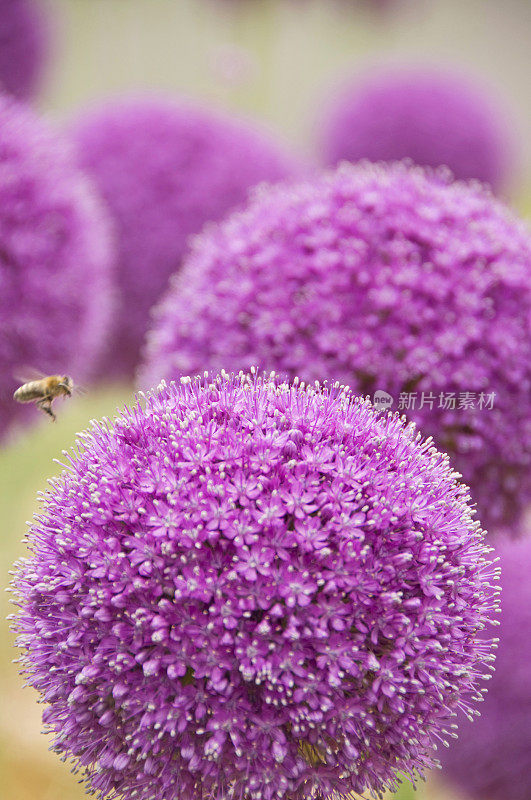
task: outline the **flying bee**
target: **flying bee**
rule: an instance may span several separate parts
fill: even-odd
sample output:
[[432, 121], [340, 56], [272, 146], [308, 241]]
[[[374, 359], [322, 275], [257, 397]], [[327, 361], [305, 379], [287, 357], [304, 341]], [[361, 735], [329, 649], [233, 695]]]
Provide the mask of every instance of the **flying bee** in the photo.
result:
[[34, 403], [55, 422], [56, 417], [52, 409], [52, 403], [57, 397], [64, 396], [71, 396], [74, 388], [74, 384], [71, 377], [64, 375], [51, 375], [37, 380], [33, 380], [25, 383], [16, 390], [13, 396], [14, 400], [21, 403], [36, 402]]

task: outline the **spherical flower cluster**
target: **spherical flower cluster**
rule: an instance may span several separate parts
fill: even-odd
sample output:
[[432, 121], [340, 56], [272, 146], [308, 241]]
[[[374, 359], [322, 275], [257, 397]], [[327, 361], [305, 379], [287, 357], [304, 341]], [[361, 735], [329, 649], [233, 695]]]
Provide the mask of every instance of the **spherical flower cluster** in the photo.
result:
[[495, 191], [504, 188], [510, 177], [513, 158], [513, 141], [502, 111], [482, 87], [476, 86], [465, 76], [437, 71], [424, 67], [401, 69], [394, 68], [368, 76], [365, 82], [358, 82], [345, 88], [329, 107], [322, 124], [322, 150], [325, 163], [333, 165], [343, 160], [355, 162], [364, 159], [390, 162], [408, 158], [418, 165], [434, 167], [447, 166], [459, 180], [477, 179], [489, 183]]
[[433, 762], [433, 741], [459, 707], [471, 713], [492, 647], [480, 635], [497, 604], [484, 536], [446, 457], [395, 414], [379, 415], [370, 405], [336, 386], [332, 391], [242, 374], [163, 384], [142, 405], [126, 411], [111, 425], [106, 420], [84, 435], [68, 470], [53, 484], [29, 536], [33, 557], [22, 563], [16, 581], [21, 609], [16, 624], [28, 679], [48, 705], [43, 718], [55, 736], [54, 749], [86, 768], [91, 787], [101, 794], [146, 800], [174, 797], [305, 798], [394, 787], [399, 771], [413, 777]]
[[26, 409], [13, 402], [12, 396], [17, 384], [17, 372], [30, 365], [47, 373], [71, 374], [75, 381], [88, 378], [101, 351], [111, 311], [111, 268], [113, 256], [107, 220], [84, 176], [80, 173], [66, 146], [44, 122], [25, 107], [11, 100], [0, 98], [0, 324], [3, 333], [0, 339], [0, 438], [16, 419], [23, 419]]
[[443, 774], [469, 796], [478, 800], [507, 800], [527, 800], [531, 795], [531, 575], [531, 538], [520, 542], [498, 543], [497, 553], [500, 557], [502, 584], [502, 608], [499, 649], [496, 658], [496, 669], [481, 710], [481, 716], [473, 726], [461, 725], [458, 739], [443, 757]]
[[48, 25], [42, 6], [35, 0], [0, 0], [0, 89], [21, 99], [31, 98], [37, 90], [46, 58], [49, 34]]
[[186, 265], [157, 312], [158, 318], [148, 341], [143, 385], [211, 368], [245, 369], [253, 364], [307, 380], [341, 380], [361, 395], [383, 389], [392, 395], [394, 407], [402, 409], [449, 454], [479, 504], [482, 523], [515, 518], [531, 494], [530, 445], [531, 366], [530, 327], [531, 289], [531, 238], [525, 226], [479, 187], [448, 183], [446, 177], [403, 165], [381, 166], [351, 164], [297, 186], [279, 187], [258, 194], [245, 210], [199, 237]]
[[78, 150], [81, 164], [94, 179], [115, 220], [119, 239], [119, 253], [117, 275], [121, 301], [103, 373], [132, 375], [138, 363], [140, 347], [149, 323], [149, 311], [166, 287], [170, 275], [178, 269], [185, 253], [189, 236], [199, 231], [207, 221], [218, 219], [235, 206], [243, 202], [250, 187], [262, 181], [275, 181], [287, 177], [295, 167], [273, 142], [251, 127], [172, 100], [148, 96], [116, 102], [85, 112], [73, 127], [72, 136]]

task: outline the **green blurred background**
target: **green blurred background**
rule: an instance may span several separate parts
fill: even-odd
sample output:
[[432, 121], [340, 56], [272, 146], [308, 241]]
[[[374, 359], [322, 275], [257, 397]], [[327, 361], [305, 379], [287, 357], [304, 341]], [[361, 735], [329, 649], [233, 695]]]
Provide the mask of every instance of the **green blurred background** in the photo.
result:
[[[392, 14], [383, 16], [372, 10], [369, 0], [182, 0], [48, 0], [56, 23], [56, 53], [39, 107], [60, 122], [95, 98], [130, 90], [150, 88], [181, 93], [260, 119], [311, 159], [315, 114], [333, 81], [379, 63], [400, 60], [456, 65], [485, 78], [506, 102], [521, 140], [522, 167], [513, 202], [525, 216], [531, 209], [527, 186], [531, 184], [531, 104], [529, 96], [531, 12], [530, 0], [407, 0]], [[60, 468], [53, 460], [73, 444], [76, 432], [86, 427], [92, 418], [113, 415], [117, 407], [132, 399], [133, 387], [115, 386], [92, 391], [57, 406], [58, 422], [54, 425], [41, 418], [35, 409], [36, 427], [17, 437], [0, 452], [0, 582], [5, 586], [12, 563], [23, 554], [26, 523], [37, 509], [37, 494]], [[76, 776], [49, 751], [47, 738], [41, 735], [40, 710], [34, 691], [24, 688], [12, 659], [16, 656], [11, 633], [3, 622], [0, 655], [0, 798], [7, 800], [75, 800], [86, 795]], [[429, 800], [455, 800], [455, 796], [434, 777], [417, 788], [417, 796]], [[2, 593], [1, 619], [10, 611], [8, 594]], [[404, 800], [413, 796], [413, 789], [405, 784], [398, 796]]]

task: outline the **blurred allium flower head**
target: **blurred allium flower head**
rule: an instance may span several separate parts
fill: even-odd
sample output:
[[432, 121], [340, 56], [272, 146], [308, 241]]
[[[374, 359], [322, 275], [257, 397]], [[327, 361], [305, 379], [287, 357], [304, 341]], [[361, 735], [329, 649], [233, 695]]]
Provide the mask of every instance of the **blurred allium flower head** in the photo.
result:
[[494, 190], [505, 189], [510, 178], [514, 159], [514, 138], [504, 111], [483, 86], [476, 85], [468, 76], [424, 67], [392, 68], [374, 73], [344, 88], [327, 108], [322, 120], [321, 150], [325, 163], [332, 165], [344, 160], [355, 162], [364, 159], [390, 162], [408, 158], [418, 165], [434, 167], [447, 166], [459, 180], [477, 179], [489, 183]]
[[44, 3], [33, 0], [0, 0], [0, 89], [21, 99], [31, 98], [37, 91], [46, 59], [50, 35], [50, 24], [45, 13]]
[[531, 538], [519, 542], [499, 543], [496, 549], [500, 559], [502, 581], [502, 607], [499, 650], [496, 659], [496, 669], [478, 720], [472, 727], [467, 724], [460, 725], [459, 738], [443, 756], [443, 776], [447, 777], [469, 796], [478, 800], [528, 800], [531, 793]]
[[275, 142], [250, 126], [170, 99], [147, 96], [114, 102], [84, 113], [74, 125], [72, 135], [78, 150], [81, 164], [94, 179], [116, 222], [120, 249], [117, 276], [121, 298], [104, 373], [132, 375], [139, 359], [139, 350], [149, 322], [149, 310], [165, 288], [171, 274], [177, 270], [186, 251], [188, 238], [210, 220], [216, 220], [245, 200], [248, 190], [257, 183], [285, 178], [297, 169]]
[[46, 373], [70, 373], [76, 381], [89, 378], [101, 351], [111, 312], [111, 269], [113, 257], [108, 221], [86, 178], [78, 169], [66, 143], [40, 118], [22, 104], [0, 97], [0, 323], [3, 333], [0, 339], [0, 436], [27, 410], [13, 402], [12, 395], [17, 385], [16, 372], [30, 365]]
[[405, 409], [453, 460], [479, 504], [482, 523], [516, 517], [531, 493], [530, 460], [530, 376], [531, 238], [525, 226], [480, 187], [450, 183], [443, 173], [430, 173], [402, 164], [347, 166], [295, 186], [282, 186], [257, 193], [247, 209], [199, 236], [186, 264], [159, 308], [148, 343], [142, 381], [144, 385], [209, 368], [247, 369], [251, 364], [308, 380], [341, 380], [362, 395], [384, 389], [392, 395], [397, 409], [401, 393], [414, 396], [415, 408]]
[[147, 800], [175, 797], [302, 798], [393, 787], [399, 771], [413, 778], [433, 762], [433, 744], [459, 707], [470, 714], [490, 657], [491, 644], [479, 636], [497, 603], [483, 533], [446, 457], [395, 414], [379, 415], [367, 401], [352, 397], [347, 390], [283, 384], [272, 376], [223, 375], [161, 386], [139, 405], [85, 433], [69, 467], [45, 495], [44, 506], [29, 535], [32, 558], [20, 564], [16, 581], [20, 611], [16, 622], [26, 675], [48, 706], [43, 716], [59, 754], [73, 756], [99, 794]]

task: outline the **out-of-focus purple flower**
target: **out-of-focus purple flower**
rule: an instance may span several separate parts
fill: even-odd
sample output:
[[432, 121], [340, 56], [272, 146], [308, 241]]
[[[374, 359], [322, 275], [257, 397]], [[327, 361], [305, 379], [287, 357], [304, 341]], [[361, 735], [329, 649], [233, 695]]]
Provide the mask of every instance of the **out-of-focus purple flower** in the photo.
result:
[[344, 167], [304, 183], [259, 193], [245, 211], [199, 237], [185, 266], [159, 308], [148, 343], [142, 384], [149, 386], [160, 380], [207, 369], [244, 369], [253, 364], [307, 380], [341, 380], [362, 395], [384, 389], [394, 397], [394, 407], [405, 411], [447, 452], [472, 489], [484, 525], [515, 518], [531, 494], [530, 455], [530, 377], [531, 238], [525, 226], [480, 187], [450, 183], [443, 173], [433, 174], [402, 164], [381, 166], [365, 165]]
[[0, 0], [0, 89], [20, 99], [29, 99], [36, 93], [46, 59], [50, 30], [43, 5], [33, 0]]
[[24, 106], [4, 97], [0, 99], [0, 328], [0, 438], [14, 422], [24, 417], [27, 410], [14, 402], [12, 396], [17, 384], [17, 372], [29, 365], [47, 373], [71, 374], [75, 382], [88, 378], [101, 352], [111, 313], [111, 268], [113, 256], [107, 219], [87, 180], [77, 167], [68, 147], [45, 122]]
[[396, 786], [397, 772], [414, 778], [433, 762], [433, 742], [459, 707], [471, 713], [491, 650], [480, 634], [497, 603], [483, 534], [448, 460], [397, 415], [382, 415], [346, 390], [283, 384], [271, 376], [257, 378], [241, 373], [160, 386], [145, 402], [84, 434], [69, 467], [51, 487], [29, 536], [32, 557], [20, 565], [16, 582], [20, 612], [16, 622], [27, 678], [48, 705], [43, 719], [54, 736], [54, 749], [85, 767], [90, 785], [103, 796], [135, 797], [139, 800], [222, 795], [260, 800], [320, 797]]
[[422, 166], [448, 166], [458, 180], [477, 179], [490, 184], [495, 191], [506, 187], [513, 162], [513, 137], [503, 112], [484, 88], [473, 84], [468, 77], [423, 67], [405, 69], [395, 68], [370, 75], [364, 82], [357, 82], [343, 90], [328, 109], [322, 123], [322, 150], [325, 163], [333, 165], [343, 160], [355, 162], [364, 159], [390, 162], [407, 158]]
[[177, 270], [186, 251], [189, 236], [199, 231], [207, 221], [218, 219], [235, 206], [243, 203], [249, 189], [257, 183], [284, 179], [296, 168], [272, 141], [248, 125], [170, 100], [149, 96], [107, 104], [83, 114], [72, 131], [81, 164], [95, 180], [116, 222], [120, 249], [117, 276], [121, 298], [103, 374], [132, 376], [139, 359], [139, 350], [149, 322], [149, 311], [166, 287], [170, 275]]
[[502, 591], [502, 607], [499, 650], [496, 657], [496, 668], [484, 702], [480, 708], [481, 716], [471, 727], [465, 723], [460, 726], [458, 741], [454, 742], [447, 753], [442, 753], [443, 773], [465, 793], [476, 800], [528, 800], [531, 793], [531, 538], [518, 542], [499, 542], [496, 551], [500, 558]]

